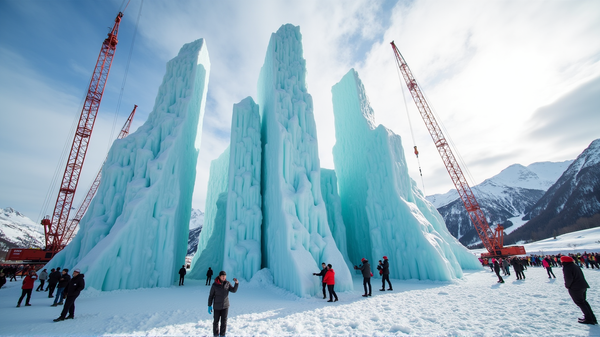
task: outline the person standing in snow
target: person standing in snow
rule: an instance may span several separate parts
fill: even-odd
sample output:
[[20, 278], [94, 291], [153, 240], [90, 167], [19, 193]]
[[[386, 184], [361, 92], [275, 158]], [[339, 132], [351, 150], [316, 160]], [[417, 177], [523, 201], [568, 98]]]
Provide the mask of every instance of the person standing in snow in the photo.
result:
[[212, 269], [210, 268], [212, 267], [209, 267], [206, 275], [207, 277], [206, 284], [204, 285], [209, 285], [209, 286], [211, 285], [211, 281], [213, 273]]
[[510, 272], [508, 260], [505, 258], [506, 259], [501, 259], [502, 263], [503, 270], [505, 274], [506, 275], [510, 276]]
[[7, 281], [6, 282], [6, 277], [4, 273], [0, 272], [0, 288], [2, 288]]
[[[60, 316], [56, 319], [54, 319], [55, 322], [62, 321], [66, 319], [74, 319], [75, 304], [74, 304], [81, 291], [85, 288], [84, 274], [81, 274], [79, 269], [74, 269], [73, 274], [63, 292], [65, 295], [66, 300], [62, 311]], [[67, 313], [69, 314], [67, 317]]]
[[[361, 295], [364, 297], [371, 296], [371, 286], [370, 279], [372, 275], [370, 264], [367, 259], [363, 258], [361, 260], [362, 263], [361, 267], [354, 266], [354, 269], [361, 270], [363, 278], [364, 295]], [[367, 284], [368, 286], [368, 293], [367, 290]]]
[[382, 289], [379, 290], [381, 291], [385, 291], [385, 283], [387, 279], [388, 287], [389, 285], [388, 291], [393, 291], [392, 286], [389, 277], [390, 272], [389, 271], [389, 262], [387, 256], [383, 256], [383, 263], [381, 264], [382, 270]]
[[34, 269], [30, 270], [28, 274], [23, 281], [22, 290], [22, 294], [18, 301], [17, 307], [20, 307], [22, 301], [25, 296], [27, 296], [25, 304], [25, 306], [31, 306], [30, 301], [31, 295], [34, 287], [34, 283], [37, 279], [38, 277]]
[[331, 263], [327, 265], [328, 269], [326, 275], [325, 273], [324, 281], [327, 285], [328, 290], [330, 299], [326, 302], [334, 302], [333, 297], [335, 297], [335, 301], [338, 301], [337, 293], [336, 295], [334, 288], [335, 282], [335, 272], [332, 268], [332, 267]]
[[494, 271], [498, 278], [498, 283], [504, 283], [504, 281], [502, 277], [500, 275], [500, 266], [497, 260], [492, 258]]
[[[233, 279], [236, 284], [232, 287], [230, 283], [226, 279], [226, 271], [220, 271], [218, 276], [215, 279], [210, 290], [208, 301], [208, 312], [210, 315], [213, 311], [213, 302], [214, 304], [213, 336], [225, 336], [226, 333], [228, 309], [230, 305], [228, 297], [229, 292], [237, 292], [239, 281], [235, 278]], [[220, 321], [220, 330], [219, 327], [219, 319]]]
[[324, 277], [328, 269], [327, 270], [327, 266], [324, 261], [322, 264], [322, 269], [320, 273], [313, 273], [313, 275], [322, 277], [322, 283], [323, 299], [327, 298], [326, 297], [326, 284], [324, 280]]
[[36, 291], [44, 291], [44, 287], [45, 281], [48, 277], [48, 273], [47, 273], [46, 269], [42, 269], [44, 270], [39, 274], [40, 285], [36, 288]]
[[50, 298], [54, 297], [53, 294], [61, 275], [59, 269], [54, 270], [56, 269], [52, 268], [48, 278], [48, 285], [46, 290], [50, 291], [49, 292], [48, 297]]
[[556, 278], [552, 270], [552, 269], [549, 258], [548, 256], [544, 258], [542, 262], [543, 267], [547, 270], [548, 278], [552, 278], [552, 277]]
[[184, 284], [184, 278], [186, 274], [185, 264], [184, 266], [183, 264], [179, 271], [180, 278], [179, 281], [179, 286], [185, 285]]
[[586, 293], [589, 286], [580, 267], [576, 265], [574, 259], [568, 256], [562, 256], [561, 261], [563, 265], [563, 270], [565, 285], [573, 301], [581, 310], [584, 315], [583, 318], [578, 319], [578, 322], [584, 324], [590, 324], [594, 325], [597, 324], [597, 320], [589, 304], [586, 299]]
[[57, 293], [54, 302], [52, 306], [64, 305], [63, 304], [64, 294], [63, 294], [65, 289], [69, 283], [71, 279], [70, 275], [68, 275], [68, 269], [63, 269], [62, 274], [59, 279], [59, 281], [57, 287]]

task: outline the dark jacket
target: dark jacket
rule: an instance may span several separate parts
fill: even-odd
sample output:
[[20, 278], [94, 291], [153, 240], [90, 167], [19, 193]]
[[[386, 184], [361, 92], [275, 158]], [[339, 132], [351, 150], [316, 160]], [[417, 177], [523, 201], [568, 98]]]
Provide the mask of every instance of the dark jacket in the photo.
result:
[[366, 260], [362, 263], [364, 264], [360, 267], [357, 267], [358, 270], [361, 270], [363, 278], [370, 278], [371, 276], [371, 270], [370, 263]]
[[79, 296], [80, 292], [85, 288], [84, 274], [78, 274], [78, 275], [70, 279], [67, 286], [64, 291], [67, 295], [69, 297], [75, 297]]
[[186, 275], [186, 270], [183, 266], [179, 271], [179, 275], [182, 276]]
[[589, 288], [589, 286], [585, 279], [584, 275], [580, 268], [573, 262], [563, 262], [563, 271], [565, 283], [565, 287], [571, 290], [580, 290]]
[[6, 276], [0, 276], [0, 289], [6, 282]]
[[64, 288], [68, 286], [70, 279], [71, 281], [71, 276], [67, 274], [63, 275], [61, 273], [61, 276], [59, 280], [57, 288]]
[[494, 270], [497, 274], [498, 272], [499, 274], [500, 268], [499, 264], [497, 260], [494, 260], [493, 265]]
[[55, 272], [51, 272], [49, 275], [48, 281], [50, 285], [51, 284], [56, 285], [61, 277], [61, 272], [59, 271], [53, 271]]
[[327, 267], [326, 267], [322, 269], [320, 273], [314, 275], [319, 276], [323, 277], [322, 278], [322, 283], [325, 283], [324, 278], [324, 277], [327, 272]]
[[230, 307], [228, 296], [229, 292], [235, 293], [239, 287], [237, 283], [233, 286], [227, 281], [221, 282], [221, 280], [217, 277], [211, 287], [209, 296], [208, 301], [208, 306], [213, 306], [213, 310], [219, 310], [229, 308]]
[[207, 272], [206, 276], [210, 278], [213, 274], [213, 270], [211, 269], [210, 268]]
[[382, 274], [384, 275], [388, 275], [390, 274], [389, 269], [389, 263], [387, 259], [384, 259], [382, 266]]

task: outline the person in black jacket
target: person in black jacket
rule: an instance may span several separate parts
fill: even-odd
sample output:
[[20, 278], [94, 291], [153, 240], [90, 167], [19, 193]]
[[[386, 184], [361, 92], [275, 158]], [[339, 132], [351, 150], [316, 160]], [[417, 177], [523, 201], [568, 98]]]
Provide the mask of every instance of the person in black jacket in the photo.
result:
[[210, 266], [207, 271], [207, 275], [206, 273], [207, 279], [205, 285], [209, 285], [209, 286], [211, 285], [211, 281], [213, 273], [213, 271]]
[[313, 273], [313, 275], [322, 277], [321, 280], [322, 284], [323, 298], [324, 300], [326, 297], [326, 284], [324, 281], [324, 277], [327, 271], [327, 266], [325, 262], [323, 262], [322, 265], [322, 269], [320, 273]]
[[0, 272], [0, 288], [2, 288], [6, 282], [6, 275], [5, 277], [4, 273]]
[[392, 286], [389, 277], [390, 272], [389, 271], [389, 262], [387, 256], [383, 256], [383, 263], [381, 264], [382, 268], [382, 289], [379, 290], [381, 291], [385, 291], [385, 283], [387, 279], [388, 287], [389, 285], [388, 291], [393, 291]]
[[[230, 283], [226, 279], [226, 271], [220, 271], [219, 276], [216, 277], [210, 291], [208, 302], [208, 312], [210, 315], [213, 311], [213, 303], [214, 305], [213, 336], [225, 336], [227, 325], [227, 319], [229, 304], [228, 294], [231, 292], [235, 293], [237, 291], [239, 282], [236, 278], [234, 278], [235, 286], [232, 287]], [[219, 319], [221, 323], [219, 330]]]
[[[364, 292], [363, 297], [371, 296], [372, 289], [371, 286], [370, 279], [372, 276], [370, 264], [367, 259], [363, 258], [361, 260], [362, 264], [361, 267], [354, 266], [354, 269], [361, 270], [361, 271], [363, 278], [363, 282]], [[368, 291], [367, 293], [367, 289], [368, 287]]]
[[[73, 277], [69, 281], [63, 292], [66, 296], [66, 300], [62, 311], [60, 316], [56, 319], [54, 319], [55, 322], [62, 321], [66, 319], [74, 319], [75, 303], [74, 305], [76, 299], [80, 293], [85, 287], [84, 274], [81, 274], [79, 269], [75, 269], [73, 272]], [[67, 317], [67, 313], [69, 314]]]
[[565, 285], [573, 301], [581, 310], [585, 317], [579, 319], [578, 322], [584, 324], [597, 324], [597, 320], [589, 304], [586, 299], [586, 293], [589, 286], [585, 279], [584, 275], [579, 266], [575, 264], [573, 258], [566, 256], [562, 256], [561, 261], [563, 266], [563, 270]]
[[504, 281], [502, 277], [501, 277], [499, 273], [500, 271], [500, 266], [497, 260], [496, 259], [492, 259], [493, 261], [493, 265], [494, 271], [498, 278], [498, 283], [504, 283]]
[[47, 290], [49, 290], [48, 298], [49, 297], [50, 298], [54, 297], [53, 294], [57, 284], [58, 284], [60, 277], [61, 277], [60, 268], [56, 268], [58, 269], [51, 269], [51, 273], [49, 275], [48, 282], [48, 286]]
[[184, 284], [184, 278], [186, 274], [185, 264], [184, 266], [183, 264], [179, 271], [180, 278], [179, 281], [179, 286], [185, 285]]
[[52, 306], [63, 305], [64, 295], [64, 291], [68, 284], [71, 279], [70, 275], [68, 275], [68, 269], [63, 269], [62, 273], [57, 286], [57, 293], [54, 302]]

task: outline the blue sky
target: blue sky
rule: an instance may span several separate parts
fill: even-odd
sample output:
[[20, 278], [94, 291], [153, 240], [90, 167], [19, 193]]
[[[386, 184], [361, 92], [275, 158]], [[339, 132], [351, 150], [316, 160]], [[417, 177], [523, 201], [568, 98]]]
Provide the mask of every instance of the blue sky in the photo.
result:
[[[287, 22], [301, 26], [309, 92], [313, 97], [322, 167], [333, 168], [331, 149], [335, 142], [330, 88], [351, 68], [356, 68], [363, 81], [378, 122], [402, 136], [411, 175], [421, 184], [399, 80], [389, 42], [394, 39], [476, 181], [480, 182], [512, 164], [574, 159], [591, 141], [600, 137], [600, 1], [376, 1], [144, 1], [133, 50], [132, 43], [141, 0], [131, 0], [121, 24], [119, 42], [74, 204], [78, 206], [100, 166], [112, 141], [135, 104], [139, 106], [132, 131], [144, 122], [153, 105], [168, 60], [175, 56], [182, 44], [205, 37], [211, 60], [211, 71], [193, 207], [204, 210], [209, 165], [228, 145], [232, 105], [249, 96], [256, 98], [256, 84], [271, 33]], [[34, 220], [52, 211], [58, 188], [48, 191], [56, 169], [65, 170], [58, 162], [64, 145], [72, 141], [71, 126], [79, 112], [100, 47], [123, 1], [28, 1], [0, 0], [0, 202], [0, 207], [14, 207]], [[443, 193], [454, 187], [411, 100], [407, 102], [423, 171], [426, 194]], [[131, 59], [119, 110], [117, 106], [130, 53]], [[49, 192], [50, 206], [42, 207]]]

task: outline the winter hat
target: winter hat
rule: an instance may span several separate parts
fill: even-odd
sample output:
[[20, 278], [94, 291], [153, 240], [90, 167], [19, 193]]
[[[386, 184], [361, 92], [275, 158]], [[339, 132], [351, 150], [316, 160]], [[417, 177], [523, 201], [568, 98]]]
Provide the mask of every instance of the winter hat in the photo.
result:
[[562, 260], [560, 261], [564, 263], [567, 262], [574, 262], [573, 258], [572, 258], [568, 256], [561, 256], [560, 260]]
[[76, 269], [72, 272], [75, 272], [80, 273], [80, 269]]
[[383, 256], [383, 259], [386, 260], [388, 259], [387, 256]]
[[367, 260], [365, 258], [361, 258], [361, 262], [365, 262]]
[[220, 271], [219, 274], [219, 276], [224, 275], [226, 275], [226, 272], [224, 271]]

